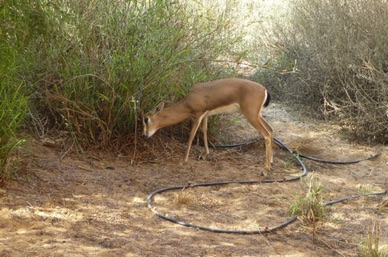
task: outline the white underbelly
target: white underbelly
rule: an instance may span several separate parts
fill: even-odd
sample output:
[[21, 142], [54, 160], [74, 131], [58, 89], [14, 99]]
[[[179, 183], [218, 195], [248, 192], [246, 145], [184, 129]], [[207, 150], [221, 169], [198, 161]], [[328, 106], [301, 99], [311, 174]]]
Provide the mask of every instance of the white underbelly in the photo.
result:
[[207, 115], [209, 116], [224, 113], [237, 113], [241, 112], [240, 105], [238, 103], [234, 103], [234, 104], [224, 106], [217, 108], [213, 110], [210, 110]]

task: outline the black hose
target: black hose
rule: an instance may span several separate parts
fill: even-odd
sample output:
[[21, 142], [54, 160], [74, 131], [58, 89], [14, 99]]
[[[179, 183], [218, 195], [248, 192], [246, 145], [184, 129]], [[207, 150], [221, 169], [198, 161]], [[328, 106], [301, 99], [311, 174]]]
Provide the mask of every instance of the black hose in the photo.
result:
[[381, 151], [380, 153], [377, 153], [369, 157], [364, 158], [356, 160], [350, 161], [341, 161], [329, 160], [325, 160], [314, 157], [309, 156], [299, 153], [299, 156], [306, 159], [312, 160], [318, 162], [325, 163], [342, 165], [359, 163], [359, 162], [373, 159], [381, 155]]
[[[369, 157], [364, 158], [350, 161], [348, 161], [326, 160], [315, 157], [310, 156], [303, 154], [298, 151], [291, 151], [291, 152], [296, 154], [302, 158], [312, 160], [318, 162], [325, 163], [342, 165], [359, 163], [359, 162], [373, 159], [381, 155], [381, 152], [375, 154]], [[249, 145], [261, 141], [258, 139], [255, 139], [243, 142], [224, 145], [211, 145], [216, 149], [232, 148]], [[283, 145], [277, 138], [274, 138], [274, 140], [277, 144], [283, 148], [279, 143]]]
[[342, 198], [340, 198], [323, 203], [324, 206], [332, 205], [337, 203], [342, 202], [353, 199], [356, 199], [364, 196], [381, 195], [387, 194], [387, 190], [384, 190], [380, 192], [373, 192], [360, 195], [350, 196]]
[[[151, 193], [147, 198], [147, 207], [155, 214], [159, 217], [168, 221], [184, 226], [217, 233], [244, 234], [259, 234], [268, 233], [284, 227], [290, 224], [296, 220], [298, 216], [295, 216], [273, 227], [265, 227], [264, 229], [247, 231], [249, 230], [228, 230], [206, 227], [193, 224], [178, 220], [160, 213], [152, 205], [152, 200], [155, 195], [168, 191], [183, 189], [190, 187], [206, 187], [219, 185], [236, 184], [251, 184], [283, 182], [288, 182], [298, 180], [307, 175], [307, 170], [304, 164], [300, 158], [303, 156], [290, 150], [287, 146], [278, 139], [274, 137], [274, 142], [283, 149], [289, 152], [298, 162], [301, 166], [303, 171], [299, 176], [275, 180], [259, 180], [237, 181], [215, 182], [196, 184], [185, 186], [173, 186], [159, 189]], [[336, 199], [322, 204], [325, 206], [330, 205], [352, 199], [355, 199], [363, 196], [380, 195], [387, 194], [386, 190], [379, 192], [374, 192], [362, 195], [352, 196]], [[250, 144], [256, 142], [256, 140], [237, 144], [233, 144], [233, 146], [214, 146], [218, 148], [235, 147]], [[377, 157], [380, 153], [371, 157], [357, 161], [353, 161], [350, 163], [355, 163], [364, 160], [368, 160]], [[330, 161], [329, 163], [344, 164], [343, 162], [339, 163]], [[323, 160], [325, 163], [329, 162]]]

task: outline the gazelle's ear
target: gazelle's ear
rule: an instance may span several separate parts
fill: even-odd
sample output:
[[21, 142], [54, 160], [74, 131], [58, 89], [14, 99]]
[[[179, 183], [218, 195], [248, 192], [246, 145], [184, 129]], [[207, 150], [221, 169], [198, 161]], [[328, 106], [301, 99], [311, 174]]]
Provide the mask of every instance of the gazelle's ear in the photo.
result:
[[158, 104], [155, 108], [150, 111], [150, 114], [153, 115], [157, 112], [160, 112], [164, 107], [164, 102], [162, 102]]

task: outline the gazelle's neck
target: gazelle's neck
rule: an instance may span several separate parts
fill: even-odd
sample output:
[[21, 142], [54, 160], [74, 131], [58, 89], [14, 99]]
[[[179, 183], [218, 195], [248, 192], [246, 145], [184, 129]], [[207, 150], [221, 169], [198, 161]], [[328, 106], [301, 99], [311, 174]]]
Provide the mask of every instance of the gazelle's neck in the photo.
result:
[[157, 114], [157, 118], [159, 126], [158, 125], [159, 129], [162, 128], [180, 123], [181, 122], [194, 115], [193, 114], [182, 102], [180, 102], [172, 106], [168, 107], [165, 108], [158, 113]]

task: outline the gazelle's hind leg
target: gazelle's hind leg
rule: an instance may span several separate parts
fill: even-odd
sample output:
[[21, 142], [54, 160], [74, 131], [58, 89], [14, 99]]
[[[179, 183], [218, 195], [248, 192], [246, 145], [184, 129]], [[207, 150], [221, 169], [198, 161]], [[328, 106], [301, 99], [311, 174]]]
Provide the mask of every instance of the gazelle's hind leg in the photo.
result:
[[259, 118], [259, 122], [265, 127], [268, 132], [269, 132], [271, 141], [270, 142], [270, 162], [272, 165], [273, 161], [273, 139], [274, 133], [272, 128], [268, 122], [261, 116], [261, 113], [259, 113], [258, 118]]
[[191, 131], [189, 138], [189, 139], [186, 152], [185, 161], [186, 162], [187, 162], [191, 148], [193, 140], [201, 122], [204, 117], [206, 117], [207, 113], [207, 111], [200, 116], [195, 118]]
[[252, 125], [254, 127], [258, 130], [258, 132], [262, 134], [264, 138], [265, 142], [266, 154], [266, 170], [270, 170], [271, 165], [273, 157], [271, 156], [273, 155], [272, 148], [272, 129], [268, 123], [261, 117], [260, 113], [257, 113], [251, 112], [249, 113], [244, 113], [245, 116]]

